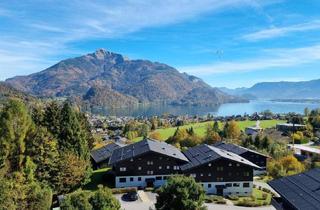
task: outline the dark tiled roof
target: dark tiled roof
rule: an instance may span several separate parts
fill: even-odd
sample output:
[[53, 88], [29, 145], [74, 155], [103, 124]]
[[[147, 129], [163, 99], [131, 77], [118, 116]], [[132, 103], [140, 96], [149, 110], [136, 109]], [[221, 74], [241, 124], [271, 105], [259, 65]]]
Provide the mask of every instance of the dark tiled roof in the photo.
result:
[[118, 162], [132, 158], [151, 151], [158, 153], [175, 158], [185, 161], [189, 161], [177, 148], [171, 145], [164, 142], [159, 141], [150, 139], [145, 139], [136, 143], [125, 146], [114, 151], [110, 159], [109, 164], [111, 165]]
[[98, 149], [94, 150], [91, 151], [91, 156], [96, 163], [99, 163], [106, 160], [111, 157], [113, 151], [121, 147], [118, 144], [114, 143], [110, 143]]
[[269, 185], [276, 191], [280, 194], [283, 199], [287, 201], [297, 209], [308, 210], [315, 210], [320, 209], [320, 169], [314, 169], [307, 172], [275, 180], [269, 182]]
[[185, 156], [189, 159], [189, 163], [186, 164], [181, 167], [182, 170], [187, 170], [204, 164], [218, 159], [223, 158], [238, 162], [247, 165], [251, 166], [254, 168], [260, 168], [260, 167], [238, 155], [228, 151], [218, 148], [204, 144], [191, 148], [184, 152]]
[[223, 142], [218, 142], [212, 145], [212, 146], [229, 151], [238, 155], [241, 155], [249, 151], [250, 152], [263, 156], [268, 157], [268, 156], [253, 150], [237, 145], [233, 144], [231, 144]]

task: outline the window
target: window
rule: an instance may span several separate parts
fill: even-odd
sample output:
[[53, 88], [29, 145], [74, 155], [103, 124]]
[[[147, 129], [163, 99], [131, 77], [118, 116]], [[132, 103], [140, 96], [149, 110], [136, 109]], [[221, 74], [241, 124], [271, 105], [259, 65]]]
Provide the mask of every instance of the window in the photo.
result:
[[221, 177], [217, 177], [217, 181], [220, 182], [224, 181], [223, 180], [223, 178]]
[[138, 181], [141, 181], [141, 177], [138, 177]]
[[240, 184], [238, 183], [233, 183], [233, 187], [240, 187]]
[[233, 175], [232, 174], [231, 172], [228, 172], [228, 175], [229, 177]]
[[236, 164], [238, 168], [240, 165], [239, 163]]
[[211, 173], [208, 173], [208, 176], [211, 177]]
[[174, 166], [173, 169], [175, 170], [179, 170], [179, 166]]
[[157, 176], [156, 179], [157, 180], [162, 180], [162, 177], [161, 176]]
[[138, 170], [142, 170], [142, 167], [140, 166], [139, 165]]
[[232, 184], [231, 183], [227, 183], [226, 186], [227, 187], [232, 187]]
[[203, 175], [201, 172], [200, 176], [202, 177]]
[[229, 163], [230, 168], [232, 165], [232, 163]]
[[165, 176], [164, 175], [163, 180], [167, 180], [167, 176]]
[[251, 174], [248, 172], [244, 172], [244, 176], [248, 176], [247, 177]]
[[223, 171], [223, 166], [219, 166], [221, 167], [217, 167], [217, 171]]
[[159, 166], [159, 170], [163, 169], [162, 168], [162, 166]]
[[248, 183], [243, 183], [243, 187], [245, 188], [249, 188], [250, 186], [250, 184]]
[[133, 158], [131, 158], [130, 161], [133, 162]]
[[133, 182], [134, 180], [134, 178], [132, 177], [130, 177], [130, 182]]
[[147, 161], [147, 165], [153, 165], [153, 161]]
[[195, 172], [194, 174], [190, 174], [191, 177], [195, 178], [196, 176]]
[[210, 167], [213, 165], [210, 163], [207, 165]]
[[165, 167], [168, 169], [170, 169], [170, 166]]
[[147, 171], [148, 176], [149, 175], [153, 175], [153, 171]]
[[211, 188], [213, 186], [210, 184], [208, 184], [208, 188]]
[[126, 171], [126, 167], [120, 167], [120, 171], [122, 172]]
[[120, 178], [119, 181], [121, 183], [125, 183], [126, 182], [126, 178]]
[[162, 160], [162, 157], [159, 157], [160, 160]]

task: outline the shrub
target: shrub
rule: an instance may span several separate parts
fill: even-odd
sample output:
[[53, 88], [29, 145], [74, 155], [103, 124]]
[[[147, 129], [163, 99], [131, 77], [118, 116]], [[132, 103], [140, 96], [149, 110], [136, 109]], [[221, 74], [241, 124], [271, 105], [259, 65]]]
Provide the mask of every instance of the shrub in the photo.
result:
[[251, 200], [252, 199], [243, 199], [236, 203], [237, 206], [252, 207], [257, 207], [263, 205], [259, 203]]
[[115, 194], [121, 194], [131, 192], [137, 192], [137, 188], [133, 187], [129, 188], [116, 188], [112, 189], [112, 193]]
[[233, 200], [231, 201], [235, 201], [239, 200], [239, 197], [235, 195], [228, 195], [228, 197], [227, 195], [228, 199]]

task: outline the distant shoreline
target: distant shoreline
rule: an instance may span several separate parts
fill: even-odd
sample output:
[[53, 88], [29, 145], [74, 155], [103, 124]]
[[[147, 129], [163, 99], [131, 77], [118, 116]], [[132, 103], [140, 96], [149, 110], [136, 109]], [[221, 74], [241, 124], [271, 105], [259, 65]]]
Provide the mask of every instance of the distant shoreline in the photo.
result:
[[273, 99], [269, 101], [276, 102], [286, 102], [301, 103], [310, 103], [317, 104], [319, 103], [320, 105], [320, 99]]

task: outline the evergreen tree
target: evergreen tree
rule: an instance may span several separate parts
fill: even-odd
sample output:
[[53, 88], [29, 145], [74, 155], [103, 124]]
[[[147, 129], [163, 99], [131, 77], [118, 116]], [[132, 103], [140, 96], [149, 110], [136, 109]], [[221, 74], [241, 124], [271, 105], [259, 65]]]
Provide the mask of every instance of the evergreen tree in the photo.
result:
[[46, 128], [57, 138], [59, 136], [60, 130], [60, 125], [61, 111], [60, 107], [56, 101], [53, 101], [46, 106], [43, 118], [43, 123]]
[[25, 144], [25, 139], [29, 132], [33, 129], [33, 125], [31, 117], [28, 112], [26, 107], [23, 102], [16, 100], [10, 100], [5, 106], [3, 110], [0, 114], [0, 169], [6, 167], [8, 171], [7, 172], [21, 171], [23, 167], [24, 160]]
[[256, 148], [260, 148], [260, 137], [258, 134], [255, 138], [254, 143], [254, 145]]
[[218, 121], [215, 121], [213, 126], [213, 130], [214, 132], [219, 133], [220, 132], [219, 125]]
[[66, 102], [61, 110], [60, 127], [60, 132], [58, 136], [58, 145], [60, 150], [66, 152], [72, 152], [80, 157], [84, 159], [88, 159], [89, 157], [89, 148], [84, 129], [81, 127], [81, 123], [78, 119], [77, 114], [72, 108], [70, 104]]
[[38, 127], [37, 129], [28, 136], [26, 151], [26, 154], [31, 157], [33, 162], [38, 166], [35, 171], [35, 175], [36, 179], [42, 182], [47, 184], [53, 188], [55, 188], [56, 183], [55, 178], [58, 172], [57, 163], [59, 159], [59, 155], [57, 141], [50, 132], [48, 132], [46, 128], [42, 127]]

